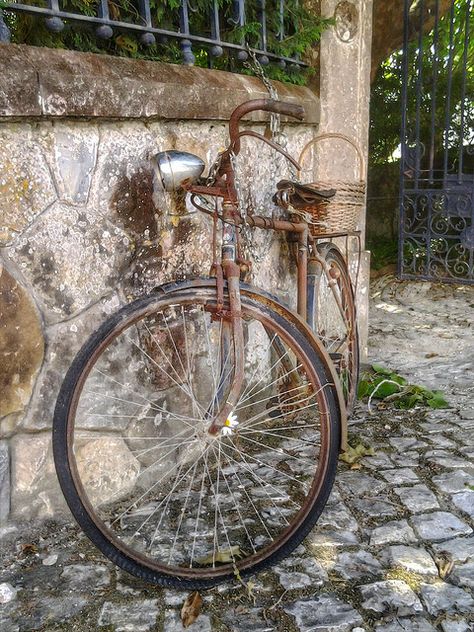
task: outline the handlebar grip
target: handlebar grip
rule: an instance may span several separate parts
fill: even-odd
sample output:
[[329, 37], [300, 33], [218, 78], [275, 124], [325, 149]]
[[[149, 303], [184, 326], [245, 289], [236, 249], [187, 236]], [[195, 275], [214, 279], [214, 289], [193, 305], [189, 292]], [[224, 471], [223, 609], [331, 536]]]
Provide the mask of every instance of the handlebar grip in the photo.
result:
[[304, 109], [301, 105], [273, 100], [274, 99], [254, 99], [243, 103], [235, 109], [230, 118], [229, 123], [229, 133], [232, 147], [235, 154], [238, 154], [240, 150], [239, 129], [239, 123], [241, 118], [250, 112], [255, 111], [268, 111], [277, 114], [285, 115], [299, 120], [303, 120], [305, 115]]
[[304, 108], [300, 105], [286, 102], [277, 101], [269, 99], [268, 102], [272, 104], [271, 107], [268, 107], [268, 111], [292, 117], [297, 119], [301, 121], [304, 120], [305, 114]]

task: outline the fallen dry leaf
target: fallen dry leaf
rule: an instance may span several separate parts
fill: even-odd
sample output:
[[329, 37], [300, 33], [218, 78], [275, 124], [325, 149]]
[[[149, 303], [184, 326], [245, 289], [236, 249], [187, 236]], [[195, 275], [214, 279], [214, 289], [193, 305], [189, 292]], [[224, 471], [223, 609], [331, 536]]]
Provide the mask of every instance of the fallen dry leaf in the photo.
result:
[[446, 579], [452, 572], [454, 568], [454, 561], [451, 554], [446, 551], [439, 551], [435, 557], [435, 562], [438, 569], [440, 579]]
[[361, 442], [354, 447], [349, 445], [347, 449], [340, 457], [340, 459], [350, 465], [357, 463], [365, 456], [374, 456], [375, 452], [373, 448], [364, 446]]
[[235, 559], [242, 557], [242, 553], [238, 544], [229, 548], [221, 550], [203, 557], [197, 559], [196, 561], [201, 565], [207, 565], [212, 564], [215, 562], [222, 563], [222, 564], [231, 562]]
[[181, 620], [184, 628], [189, 627], [196, 620], [200, 613], [203, 601], [202, 597], [200, 596], [199, 592], [196, 591], [188, 595], [182, 607], [181, 612]]

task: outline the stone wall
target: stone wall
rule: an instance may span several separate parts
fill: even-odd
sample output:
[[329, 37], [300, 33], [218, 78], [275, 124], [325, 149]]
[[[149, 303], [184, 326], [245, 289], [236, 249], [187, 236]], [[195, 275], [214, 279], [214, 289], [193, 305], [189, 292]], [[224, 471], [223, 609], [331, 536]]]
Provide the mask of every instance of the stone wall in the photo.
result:
[[[55, 476], [51, 452], [51, 427], [55, 400], [66, 369], [80, 346], [106, 316], [123, 304], [167, 280], [207, 273], [210, 265], [210, 223], [182, 198], [162, 192], [153, 168], [154, 153], [174, 147], [201, 155], [208, 166], [226, 143], [228, 115], [244, 100], [268, 96], [259, 79], [220, 72], [71, 52], [6, 45], [0, 47], [0, 59], [5, 70], [0, 83], [0, 382], [2, 393], [0, 404], [0, 518], [45, 518], [66, 509]], [[287, 163], [268, 148], [251, 140], [244, 142], [238, 173], [244, 193], [257, 210], [264, 205], [269, 213], [278, 212], [270, 202], [277, 180], [289, 176]], [[255, 231], [253, 282], [295, 305], [295, 268], [284, 236]], [[285, 124], [289, 152], [296, 156], [317, 131], [320, 101], [308, 88], [277, 85], [281, 98], [303, 104], [307, 114], [305, 124]], [[259, 115], [246, 123], [253, 129], [264, 133], [267, 123]]]

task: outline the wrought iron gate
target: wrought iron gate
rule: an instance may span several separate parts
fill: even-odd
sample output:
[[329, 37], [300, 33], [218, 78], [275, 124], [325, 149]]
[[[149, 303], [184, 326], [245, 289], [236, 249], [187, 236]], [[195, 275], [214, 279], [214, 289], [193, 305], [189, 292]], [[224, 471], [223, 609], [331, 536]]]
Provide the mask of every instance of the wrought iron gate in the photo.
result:
[[[420, 278], [447, 282], [474, 283], [474, 32], [474, 0], [453, 0], [447, 12], [440, 16], [442, 4], [439, 0], [420, 0], [416, 3], [411, 0], [405, 0], [405, 30], [403, 68], [400, 211], [399, 270], [401, 278]], [[423, 33], [428, 19], [433, 26], [427, 35]], [[414, 41], [411, 37], [414, 29], [418, 34]]]

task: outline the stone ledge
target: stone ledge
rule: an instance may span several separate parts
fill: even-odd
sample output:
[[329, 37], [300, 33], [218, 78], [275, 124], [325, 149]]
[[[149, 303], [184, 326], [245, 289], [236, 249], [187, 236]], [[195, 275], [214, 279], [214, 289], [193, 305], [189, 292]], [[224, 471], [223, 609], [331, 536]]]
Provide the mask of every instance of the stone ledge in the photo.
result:
[[[249, 99], [268, 97], [268, 93], [258, 78], [221, 71], [142, 60], [135, 60], [96, 54], [10, 44], [0, 44], [0, 65], [3, 69], [0, 85], [0, 120], [32, 118], [47, 119], [69, 118], [134, 119], [228, 120], [230, 114], [237, 105]], [[306, 109], [305, 123], [314, 125], [319, 122], [319, 99], [309, 88], [275, 82], [281, 100], [299, 103]], [[263, 120], [263, 114], [250, 117], [255, 120]]]

